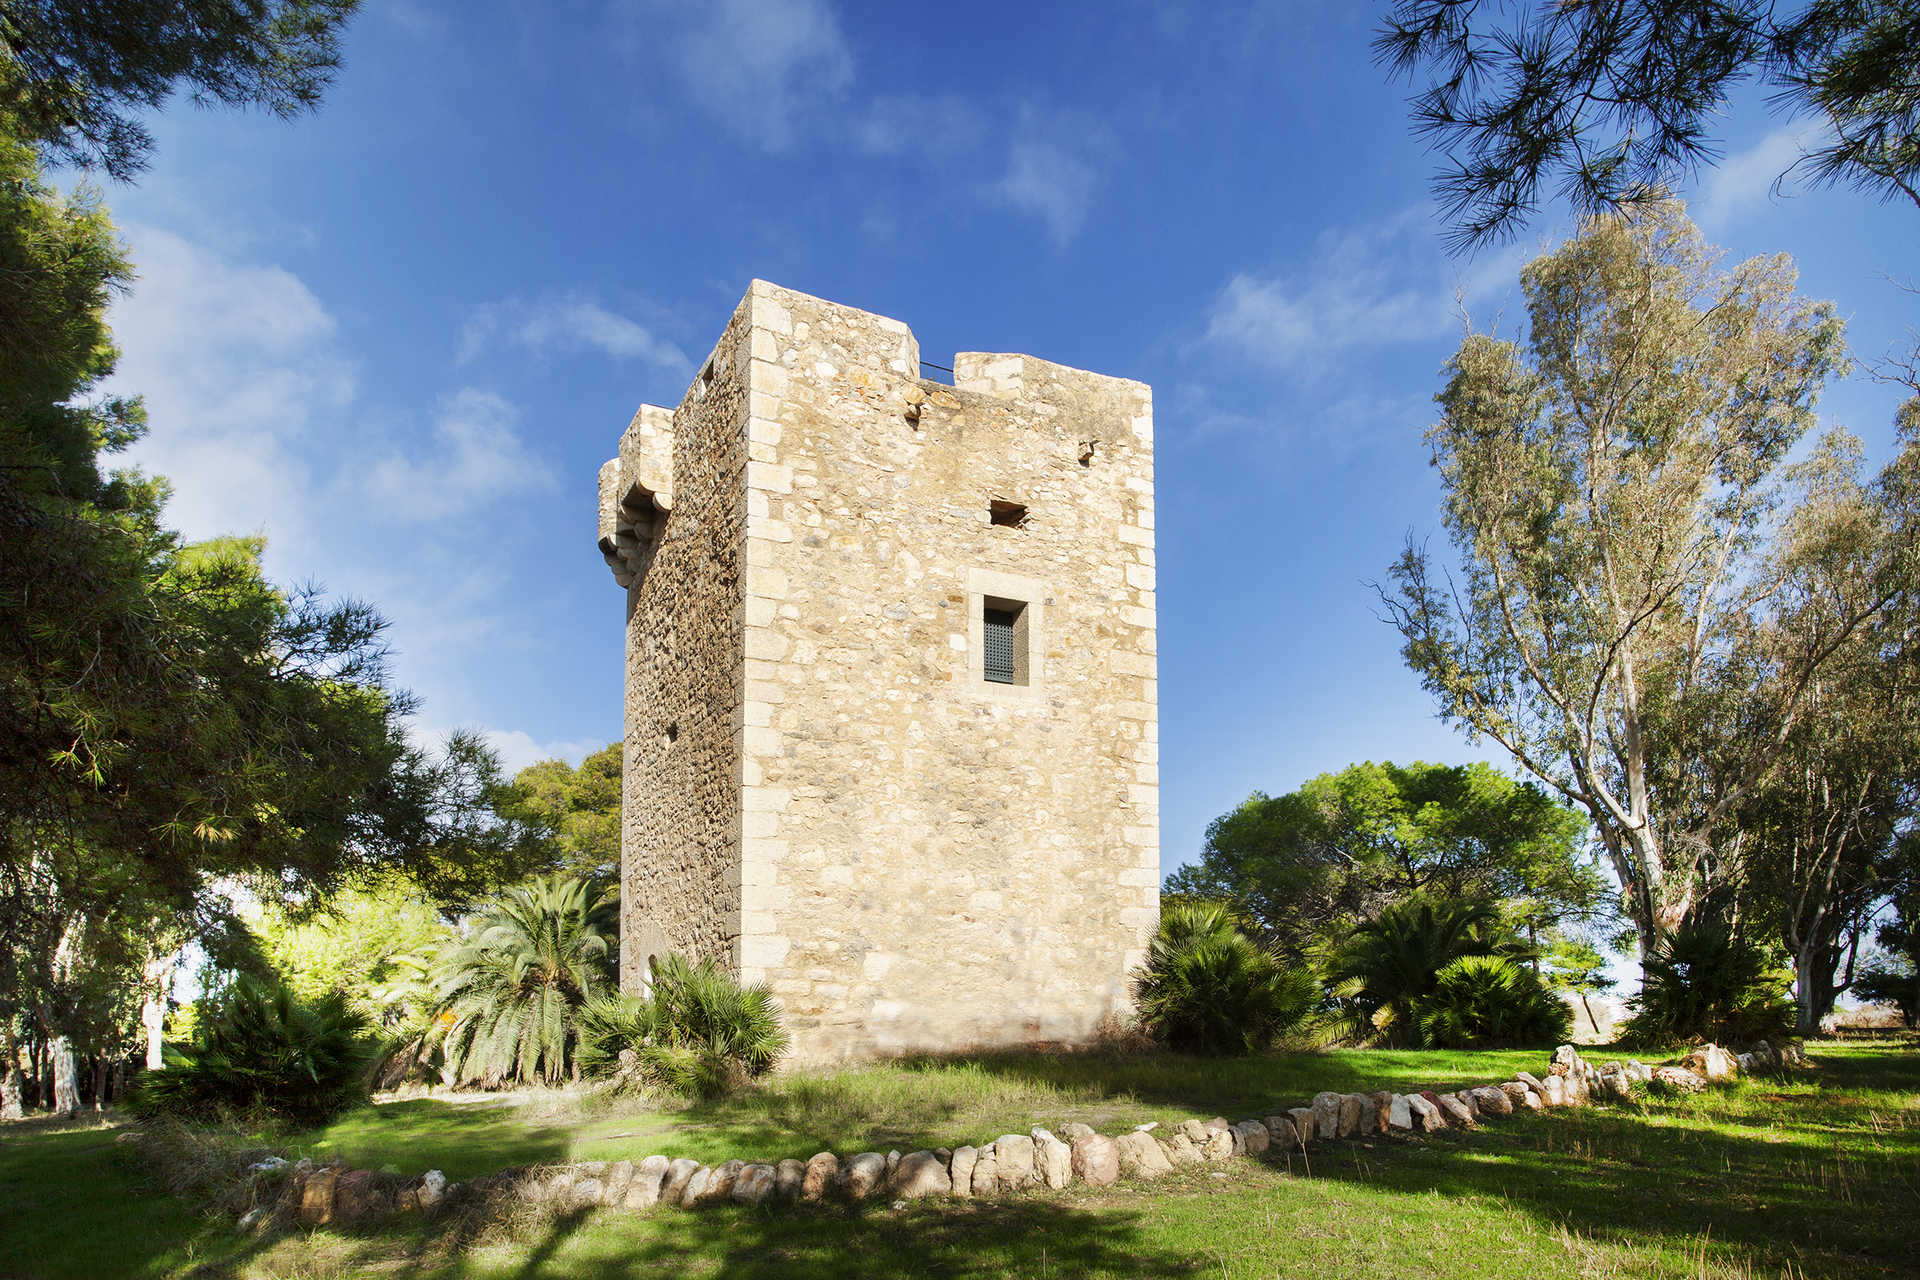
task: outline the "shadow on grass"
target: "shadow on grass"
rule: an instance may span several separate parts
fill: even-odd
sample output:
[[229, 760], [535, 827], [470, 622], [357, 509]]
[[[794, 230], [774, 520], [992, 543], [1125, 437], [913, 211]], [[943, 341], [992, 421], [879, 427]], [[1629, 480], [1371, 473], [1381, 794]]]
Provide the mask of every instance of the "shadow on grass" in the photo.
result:
[[1090, 1210], [1035, 1198], [959, 1205], [948, 1202], [893, 1211], [878, 1202], [871, 1210], [845, 1206], [759, 1210], [736, 1207], [639, 1215], [600, 1212], [567, 1215], [477, 1248], [472, 1241], [416, 1240], [400, 1249], [393, 1238], [369, 1235], [327, 1260], [326, 1272], [418, 1274], [461, 1280], [523, 1280], [561, 1276], [594, 1280], [641, 1275], [812, 1278], [838, 1280], [849, 1275], [973, 1276], [986, 1273], [1046, 1276], [1176, 1276], [1193, 1274], [1205, 1264], [1188, 1253], [1175, 1253], [1148, 1241], [1135, 1213]]
[[565, 1118], [549, 1123], [530, 1123], [516, 1107], [410, 1098], [355, 1109], [322, 1130], [295, 1138], [289, 1146], [320, 1161], [338, 1157], [354, 1166], [415, 1174], [432, 1164], [454, 1180], [464, 1180], [515, 1165], [551, 1163], [567, 1159], [578, 1129]]
[[1642, 1243], [1661, 1237], [1676, 1245], [1705, 1242], [1742, 1251], [1758, 1261], [1811, 1274], [1916, 1274], [1920, 1263], [1920, 1056], [1890, 1054], [1856, 1057], [1823, 1054], [1817, 1076], [1787, 1084], [1763, 1079], [1679, 1102], [1568, 1110], [1496, 1119], [1473, 1134], [1450, 1129], [1427, 1138], [1393, 1141], [1391, 1151], [1362, 1154], [1346, 1143], [1315, 1150], [1312, 1175], [1399, 1193], [1429, 1193], [1504, 1203], [1594, 1239]]

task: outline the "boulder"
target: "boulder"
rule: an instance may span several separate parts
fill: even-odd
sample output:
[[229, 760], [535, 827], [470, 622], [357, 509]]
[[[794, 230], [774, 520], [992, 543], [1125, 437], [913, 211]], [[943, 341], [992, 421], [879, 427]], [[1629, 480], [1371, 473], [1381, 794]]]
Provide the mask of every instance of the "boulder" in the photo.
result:
[[1439, 1095], [1438, 1104], [1442, 1112], [1450, 1122], [1466, 1128], [1476, 1127], [1476, 1122], [1470, 1109], [1457, 1097], [1451, 1094]]
[[890, 1176], [891, 1194], [898, 1198], [908, 1200], [951, 1195], [952, 1184], [948, 1168], [933, 1152], [923, 1150], [910, 1153], [899, 1161]]
[[1475, 1090], [1470, 1088], [1457, 1091], [1454, 1095], [1461, 1104], [1466, 1107], [1469, 1113], [1477, 1120], [1479, 1116], [1479, 1102], [1475, 1095]]
[[371, 1170], [354, 1169], [341, 1173], [336, 1184], [333, 1217], [334, 1222], [357, 1222], [373, 1215], [374, 1209], [374, 1174]]
[[1031, 1136], [1010, 1134], [996, 1138], [994, 1145], [999, 1189], [1004, 1192], [1019, 1191], [1037, 1184], [1039, 1180], [1035, 1159], [1035, 1145]]
[[1069, 1143], [1083, 1137], [1092, 1136], [1096, 1132], [1089, 1126], [1080, 1122], [1071, 1122], [1063, 1126], [1061, 1133], [1063, 1140]]
[[298, 1221], [308, 1225], [324, 1225], [333, 1221], [335, 1194], [342, 1170], [337, 1166], [321, 1166], [308, 1173], [301, 1190], [297, 1213]]
[[423, 1210], [430, 1210], [436, 1207], [445, 1199], [449, 1183], [443, 1172], [437, 1169], [430, 1169], [423, 1174], [415, 1194], [417, 1206]]
[[1235, 1125], [1234, 1130], [1241, 1138], [1240, 1145], [1242, 1154], [1253, 1156], [1265, 1153], [1270, 1145], [1270, 1135], [1264, 1123], [1254, 1120], [1247, 1120]]
[[786, 1158], [779, 1161], [775, 1168], [774, 1194], [777, 1199], [787, 1200], [796, 1198], [801, 1194], [804, 1187], [807, 1167], [805, 1163], [795, 1158]]
[[731, 1197], [734, 1202], [753, 1205], [765, 1203], [775, 1195], [777, 1181], [776, 1166], [769, 1164], [757, 1163], [746, 1165], [737, 1175], [732, 1186]]
[[1374, 1113], [1374, 1131], [1383, 1134], [1390, 1130], [1391, 1108], [1394, 1095], [1391, 1091], [1381, 1090], [1368, 1094]]
[[1685, 1056], [1678, 1065], [1702, 1077], [1711, 1084], [1735, 1078], [1739, 1070], [1737, 1062], [1732, 1055], [1718, 1045], [1707, 1044]]
[[958, 1198], [970, 1198], [972, 1193], [972, 1177], [978, 1154], [976, 1147], [963, 1146], [955, 1149], [950, 1159], [950, 1178], [951, 1194]]
[[1527, 1085], [1517, 1080], [1504, 1082], [1497, 1086], [1508, 1096], [1509, 1101], [1516, 1106], [1520, 1105], [1525, 1094], [1529, 1091]]
[[1516, 1073], [1516, 1079], [1527, 1085], [1531, 1089], [1544, 1095], [1546, 1091], [1542, 1082], [1530, 1073], [1523, 1070]]
[[[1190, 1118], [1174, 1127], [1174, 1132], [1186, 1138], [1198, 1148], [1205, 1143], [1210, 1135], [1210, 1131], [1204, 1122]], [[1070, 1140], [1078, 1140], [1078, 1137], [1093, 1136], [1093, 1131], [1089, 1129]]]
[[1421, 1093], [1415, 1093], [1404, 1096], [1413, 1121], [1413, 1127], [1425, 1132], [1431, 1132], [1445, 1127], [1446, 1121], [1438, 1106]]
[[885, 1184], [887, 1172], [886, 1155], [878, 1152], [863, 1152], [853, 1156], [846, 1162], [841, 1175], [841, 1180], [849, 1197], [856, 1201], [867, 1199]]
[[1062, 1189], [1068, 1185], [1072, 1176], [1072, 1155], [1070, 1147], [1043, 1128], [1035, 1128], [1032, 1133], [1035, 1150], [1035, 1162], [1039, 1180], [1050, 1189]]
[[[1074, 1141], [1071, 1148], [1071, 1167], [1073, 1175], [1089, 1185], [1098, 1186], [1108, 1185], [1117, 1180], [1120, 1172], [1118, 1145], [1114, 1139], [1097, 1134]], [[1208, 1141], [1226, 1138], [1230, 1147], [1230, 1140], [1224, 1131], [1214, 1131], [1214, 1137]]]
[[597, 1207], [604, 1203], [607, 1189], [605, 1179], [590, 1176], [577, 1179], [574, 1184], [568, 1207], [574, 1210]]
[[641, 1211], [652, 1208], [661, 1198], [662, 1185], [669, 1171], [670, 1163], [663, 1155], [650, 1155], [635, 1165], [623, 1202], [624, 1207], [630, 1210]]
[[733, 1159], [725, 1162], [714, 1169], [710, 1176], [702, 1203], [717, 1203], [730, 1199], [735, 1182], [741, 1171], [747, 1166], [744, 1161]]
[[1389, 1106], [1389, 1126], [1394, 1129], [1411, 1130], [1413, 1126], [1412, 1109], [1405, 1095], [1394, 1094]]
[[1323, 1139], [1328, 1139], [1343, 1136], [1339, 1127], [1342, 1095], [1331, 1091], [1324, 1091], [1315, 1095], [1311, 1105], [1314, 1115], [1316, 1134]]
[[1539, 1111], [1545, 1108], [1542, 1096], [1530, 1088], [1525, 1090], [1518, 1101], [1520, 1106], [1528, 1110]]
[[1343, 1096], [1340, 1114], [1340, 1129], [1341, 1137], [1356, 1133], [1364, 1136], [1376, 1132], [1378, 1128], [1378, 1112], [1369, 1094], [1351, 1093]]
[[1171, 1165], [1200, 1164], [1204, 1158], [1199, 1150], [1185, 1134], [1176, 1132], [1162, 1143], [1163, 1149]]
[[1172, 1164], [1161, 1145], [1150, 1133], [1135, 1131], [1118, 1136], [1115, 1141], [1120, 1174], [1151, 1180], [1171, 1170]]
[[1678, 1093], [1689, 1094], [1703, 1091], [1708, 1083], [1705, 1077], [1684, 1067], [1670, 1066], [1661, 1066], [1652, 1069], [1652, 1081]]
[[810, 1201], [820, 1200], [827, 1196], [839, 1180], [840, 1171], [838, 1158], [832, 1152], [822, 1152], [814, 1155], [807, 1161], [802, 1183], [802, 1197]]
[[1577, 1066], [1584, 1064], [1575, 1046], [1568, 1044], [1563, 1044], [1555, 1049], [1550, 1062], [1550, 1074], [1564, 1076], [1572, 1073]]
[[1510, 1115], [1514, 1110], [1513, 1101], [1503, 1089], [1493, 1086], [1483, 1086], [1474, 1090], [1474, 1096], [1483, 1114]]
[[971, 1194], [975, 1197], [987, 1197], [996, 1194], [998, 1187], [997, 1155], [994, 1144], [990, 1143], [978, 1149], [971, 1179]]
[[1539, 1089], [1544, 1102], [1551, 1107], [1568, 1106], [1567, 1077], [1550, 1076]]
[[1318, 1130], [1314, 1112], [1311, 1107], [1291, 1108], [1287, 1113], [1292, 1120], [1296, 1131], [1297, 1141], [1303, 1144], [1312, 1142], [1322, 1138], [1332, 1138], [1332, 1133], [1322, 1134]]
[[1210, 1130], [1207, 1140], [1199, 1148], [1202, 1158], [1210, 1163], [1228, 1160], [1234, 1155], [1235, 1135], [1230, 1129]]
[[1270, 1145], [1278, 1150], [1290, 1150], [1298, 1145], [1298, 1137], [1290, 1117], [1283, 1114], [1268, 1116], [1265, 1121], [1269, 1133]]
[[634, 1162], [626, 1160], [609, 1163], [604, 1179], [604, 1190], [600, 1203], [609, 1207], [620, 1207], [624, 1205], [625, 1197], [634, 1176]]
[[669, 1202], [688, 1208], [697, 1207], [701, 1202], [713, 1174], [713, 1170], [703, 1165], [696, 1168], [685, 1182], [677, 1199]]

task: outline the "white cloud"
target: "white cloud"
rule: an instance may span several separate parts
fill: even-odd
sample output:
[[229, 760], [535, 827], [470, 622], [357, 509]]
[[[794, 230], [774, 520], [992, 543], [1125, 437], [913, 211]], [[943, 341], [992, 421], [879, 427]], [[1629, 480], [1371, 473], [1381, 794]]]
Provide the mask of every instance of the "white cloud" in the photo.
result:
[[1455, 291], [1468, 303], [1493, 297], [1515, 286], [1519, 265], [1530, 253], [1517, 245], [1476, 263], [1463, 276], [1442, 255], [1426, 209], [1414, 208], [1372, 224], [1322, 232], [1300, 266], [1270, 274], [1243, 271], [1226, 282], [1209, 313], [1204, 342], [1215, 348], [1300, 377], [1329, 370], [1331, 358], [1344, 352], [1391, 343], [1434, 339], [1460, 327]]
[[1693, 203], [1692, 213], [1696, 221], [1705, 226], [1721, 226], [1738, 216], [1781, 195], [1789, 194], [1797, 184], [1794, 167], [1823, 140], [1823, 129], [1813, 124], [1777, 129], [1746, 150], [1729, 156], [1705, 175]]
[[836, 13], [824, 0], [632, 0], [620, 9], [637, 51], [664, 50], [693, 103], [743, 139], [769, 150], [786, 150], [805, 132], [821, 108], [838, 99], [853, 81], [854, 62]]
[[1046, 115], [1024, 108], [1008, 147], [1006, 171], [993, 190], [997, 198], [1011, 207], [1040, 217], [1056, 241], [1065, 244], [1082, 228], [1099, 188], [1104, 184], [1106, 163], [1114, 150], [1111, 135], [1102, 125], [1075, 114]]
[[918, 155], [935, 160], [958, 151], [970, 151], [982, 144], [987, 129], [983, 115], [971, 102], [953, 93], [933, 95], [905, 94], [881, 95], [867, 104], [864, 116], [853, 127], [853, 143], [865, 153], [884, 156]]
[[498, 395], [466, 387], [445, 399], [435, 419], [432, 448], [410, 454], [395, 452], [375, 461], [358, 488], [378, 513], [399, 520], [426, 521], [467, 513], [505, 498], [554, 490], [558, 485], [551, 468], [528, 448], [517, 432], [518, 410]]
[[683, 350], [640, 323], [584, 298], [565, 298], [532, 303], [510, 300], [483, 305], [469, 318], [460, 335], [458, 357], [461, 364], [472, 361], [497, 340], [511, 342], [541, 354], [557, 351], [596, 350], [615, 359], [634, 359], [668, 370], [689, 370], [692, 365]]
[[151, 434], [131, 451], [127, 459], [174, 482], [168, 521], [192, 538], [269, 528], [295, 538], [308, 528], [307, 469], [296, 447], [316, 415], [326, 416], [350, 403], [355, 393], [355, 368], [339, 349], [334, 318], [300, 279], [280, 267], [237, 262], [171, 232], [131, 224], [123, 230], [140, 277], [129, 295], [115, 303], [109, 317], [123, 354], [111, 389], [145, 397]]

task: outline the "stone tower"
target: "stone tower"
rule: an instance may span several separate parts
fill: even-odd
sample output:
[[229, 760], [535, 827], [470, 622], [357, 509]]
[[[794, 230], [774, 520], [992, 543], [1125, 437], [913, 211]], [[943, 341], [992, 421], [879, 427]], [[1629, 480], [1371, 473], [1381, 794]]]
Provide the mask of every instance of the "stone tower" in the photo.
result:
[[754, 281], [678, 408], [641, 407], [600, 475], [600, 549], [627, 594], [621, 985], [642, 989], [650, 958], [668, 951], [724, 961], [743, 981], [771, 984], [803, 1062], [1089, 1038], [1106, 1017], [1128, 1011], [1127, 979], [1156, 927], [1159, 888], [1152, 401], [1148, 386], [1017, 355], [958, 353], [952, 385], [922, 378], [918, 342], [901, 322]]

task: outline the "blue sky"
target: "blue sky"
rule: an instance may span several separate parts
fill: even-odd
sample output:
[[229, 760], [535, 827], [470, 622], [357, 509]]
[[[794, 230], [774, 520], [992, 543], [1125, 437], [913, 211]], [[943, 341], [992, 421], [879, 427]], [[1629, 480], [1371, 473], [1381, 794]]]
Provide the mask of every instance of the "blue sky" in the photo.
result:
[[[319, 114], [292, 123], [176, 105], [156, 120], [157, 159], [137, 186], [106, 189], [141, 278], [115, 309], [123, 389], [146, 394], [153, 428], [135, 459], [174, 480], [173, 521], [191, 536], [264, 529], [274, 576], [372, 600], [392, 618], [399, 679], [423, 697], [422, 732], [484, 728], [513, 768], [552, 753], [573, 759], [621, 734], [621, 596], [595, 549], [595, 475], [639, 402], [673, 405], [753, 276], [905, 320], [934, 362], [959, 349], [1021, 352], [1152, 383], [1156, 392], [1164, 870], [1196, 855], [1208, 821], [1256, 788], [1276, 794], [1359, 759], [1467, 761], [1486, 754], [1437, 722], [1363, 583], [1382, 575], [1409, 531], [1438, 538], [1437, 489], [1421, 442], [1441, 364], [1460, 339], [1457, 291], [1477, 326], [1518, 320], [1517, 269], [1566, 225], [1544, 220], [1517, 245], [1450, 260], [1426, 194], [1433, 161], [1408, 134], [1402, 98], [1367, 56], [1373, 5], [1270, 4], [934, 7], [777, 0], [532, 4], [373, 0], [346, 37], [346, 66]], [[1838, 301], [1861, 357], [1882, 356], [1920, 312], [1887, 278], [1920, 276], [1920, 215], [1847, 192], [1769, 189], [1806, 136], [1756, 103], [1727, 120], [1727, 161], [1686, 194], [1707, 234], [1737, 256], [1786, 250], [1800, 262], [1804, 291]], [[1825, 408], [1885, 456], [1896, 395], [1860, 375], [1831, 390]]]

